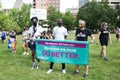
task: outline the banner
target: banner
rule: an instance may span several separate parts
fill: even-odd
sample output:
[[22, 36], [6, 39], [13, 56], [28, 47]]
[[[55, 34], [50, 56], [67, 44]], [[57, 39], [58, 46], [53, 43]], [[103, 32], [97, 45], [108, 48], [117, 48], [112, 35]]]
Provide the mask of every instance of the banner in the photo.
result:
[[57, 40], [48, 40], [40, 39], [35, 41], [36, 43], [36, 57], [39, 59], [45, 60], [51, 62], [64, 63], [73, 64], [77, 64], [84, 65], [88, 64], [89, 47], [89, 43], [86, 41], [73, 41], [65, 40], [61, 41]]
[[35, 17], [36, 17], [40, 20], [47, 20], [47, 10], [45, 9], [37, 9], [31, 8], [30, 13], [30, 18]]

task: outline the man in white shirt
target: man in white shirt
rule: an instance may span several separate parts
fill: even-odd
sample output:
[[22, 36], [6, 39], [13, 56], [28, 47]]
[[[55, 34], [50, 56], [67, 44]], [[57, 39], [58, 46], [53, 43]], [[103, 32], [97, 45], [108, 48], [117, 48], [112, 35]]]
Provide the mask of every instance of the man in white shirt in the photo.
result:
[[[30, 45], [29, 46], [32, 52], [32, 68], [31, 68], [32, 70], [35, 66], [35, 59], [36, 51], [35, 53], [36, 49], [36, 46], [34, 40], [40, 37], [42, 31], [42, 27], [40, 26], [38, 26], [38, 18], [36, 17], [32, 17], [31, 22], [32, 20], [33, 27], [32, 25], [29, 29], [29, 33]], [[38, 63], [37, 64], [37, 70], [39, 67], [38, 68], [40, 60], [41, 59], [37, 59]]]
[[[62, 19], [58, 19], [58, 26], [54, 27], [53, 30], [53, 36], [55, 40], [65, 40], [67, 38], [68, 32], [67, 34], [67, 29], [62, 25], [63, 23]], [[52, 72], [53, 70], [53, 68], [54, 62], [51, 62], [50, 65], [50, 67], [48, 71], [47, 72], [48, 74]], [[66, 74], [64, 73], [66, 73], [65, 67], [65, 63], [62, 63], [62, 73]]]

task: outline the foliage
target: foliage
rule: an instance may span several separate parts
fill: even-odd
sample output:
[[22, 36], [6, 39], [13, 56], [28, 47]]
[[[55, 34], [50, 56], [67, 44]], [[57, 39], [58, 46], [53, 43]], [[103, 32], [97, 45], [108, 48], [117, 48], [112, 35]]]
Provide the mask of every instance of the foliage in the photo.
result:
[[120, 27], [120, 5], [116, 5], [116, 8], [115, 9], [117, 13], [117, 16], [116, 27]]
[[47, 14], [48, 22], [48, 24], [50, 28], [51, 28], [55, 27], [57, 23], [57, 19], [60, 18], [62, 18], [62, 14], [53, 7], [52, 6], [48, 8], [48, 13], [47, 11], [48, 16]]
[[71, 13], [69, 11], [64, 14], [66, 15], [63, 15], [63, 22], [65, 27], [69, 30], [75, 29], [74, 28], [74, 23], [75, 21]]
[[3, 13], [1, 13], [0, 16], [0, 28], [4, 28], [5, 30], [10, 31], [13, 29], [14, 29], [18, 32], [20, 32], [20, 28], [16, 22], [12, 22], [9, 17], [9, 16]]
[[79, 10], [77, 17], [77, 23], [79, 19], [82, 19], [86, 21], [87, 25], [88, 28], [93, 29], [98, 29], [99, 28], [101, 23], [104, 21], [108, 22], [111, 26], [115, 26], [116, 17], [117, 15], [115, 14], [117, 14], [115, 10], [111, 8], [106, 4], [103, 4], [95, 2], [90, 2], [88, 3], [81, 8]]
[[10, 10], [9, 14], [7, 14], [11, 17], [10, 18], [12, 21], [17, 23], [18, 25], [18, 27], [19, 25], [22, 31], [23, 29], [23, 27], [28, 26], [30, 26], [30, 11], [31, 5], [30, 4], [28, 5], [29, 4], [24, 4], [22, 8], [20, 10], [15, 8]]

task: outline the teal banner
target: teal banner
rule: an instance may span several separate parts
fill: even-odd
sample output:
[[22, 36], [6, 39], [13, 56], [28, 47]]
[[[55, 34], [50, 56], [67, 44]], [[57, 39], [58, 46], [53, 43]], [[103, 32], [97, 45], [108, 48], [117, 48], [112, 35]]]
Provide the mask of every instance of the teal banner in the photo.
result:
[[38, 59], [45, 60], [51, 62], [63, 63], [74, 64], [86, 65], [88, 64], [89, 48], [89, 43], [86, 41], [78, 41], [62, 40], [63, 41], [56, 40], [51, 40], [41, 39], [37, 39], [39, 40], [35, 40], [36, 46], [36, 56]]

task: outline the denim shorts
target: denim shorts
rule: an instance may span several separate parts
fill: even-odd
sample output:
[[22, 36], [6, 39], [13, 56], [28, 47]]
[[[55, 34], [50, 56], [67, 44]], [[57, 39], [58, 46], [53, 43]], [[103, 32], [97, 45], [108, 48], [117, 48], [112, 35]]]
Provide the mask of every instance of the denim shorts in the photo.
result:
[[36, 50], [36, 48], [35, 41], [31, 41], [30, 40], [29, 45], [30, 50]]

